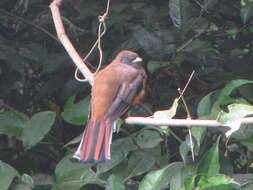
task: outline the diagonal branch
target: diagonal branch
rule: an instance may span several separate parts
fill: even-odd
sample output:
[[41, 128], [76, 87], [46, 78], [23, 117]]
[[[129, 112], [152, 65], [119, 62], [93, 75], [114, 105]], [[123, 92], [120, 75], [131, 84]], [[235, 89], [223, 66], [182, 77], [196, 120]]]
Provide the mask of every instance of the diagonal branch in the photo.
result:
[[79, 54], [77, 52], [72, 44], [69, 39], [65, 31], [63, 23], [61, 17], [59, 8], [62, 2], [62, 0], [53, 0], [50, 6], [51, 11], [57, 34], [58, 37], [60, 41], [71, 58], [72, 60], [81, 72], [83, 75], [92, 86], [93, 83], [93, 81], [94, 77], [92, 72], [91, 74], [91, 72], [83, 61]]

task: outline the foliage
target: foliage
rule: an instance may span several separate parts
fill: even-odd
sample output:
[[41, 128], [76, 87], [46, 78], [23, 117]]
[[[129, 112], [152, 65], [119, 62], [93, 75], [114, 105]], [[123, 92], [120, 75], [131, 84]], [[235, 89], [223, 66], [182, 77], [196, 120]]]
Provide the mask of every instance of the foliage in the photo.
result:
[[[93, 164], [74, 163], [70, 159], [75, 149], [88, 117], [90, 88], [88, 84], [75, 81], [73, 74], [75, 68], [62, 46], [51, 34], [56, 35], [49, 8], [50, 0], [1, 0], [0, 5], [0, 148], [0, 187], [4, 190], [27, 190], [31, 189], [42, 190], [79, 190], [97, 189], [116, 190], [130, 189], [149, 190], [169, 189], [174, 190], [223, 190], [252, 189], [252, 170], [253, 136], [252, 125], [241, 126], [238, 120], [253, 113], [252, 69], [253, 0], [187, 0], [124, 0], [112, 1], [107, 21], [107, 32], [102, 41], [105, 63], [110, 62], [118, 51], [128, 48], [137, 52], [144, 58], [149, 78], [146, 95], [143, 101], [146, 108], [136, 106], [130, 109], [128, 114], [142, 116], [151, 115], [150, 111], [165, 110], [156, 112], [155, 117], [170, 117], [185, 118], [186, 114], [176, 88], [183, 88], [192, 70], [197, 71], [184, 96], [192, 117], [199, 119], [216, 119], [232, 128], [225, 132], [221, 129], [192, 128], [195, 162], [191, 158], [189, 138], [187, 129], [170, 129], [166, 127], [138, 126], [128, 126], [124, 124], [119, 133], [114, 134], [112, 146], [112, 161], [107, 163]], [[98, 23], [97, 17], [104, 11], [106, 5], [105, 1], [64, 1], [61, 9], [66, 30], [74, 45], [80, 53], [84, 57], [96, 40]], [[94, 69], [98, 62], [98, 55], [95, 51], [89, 58], [90, 68]]]

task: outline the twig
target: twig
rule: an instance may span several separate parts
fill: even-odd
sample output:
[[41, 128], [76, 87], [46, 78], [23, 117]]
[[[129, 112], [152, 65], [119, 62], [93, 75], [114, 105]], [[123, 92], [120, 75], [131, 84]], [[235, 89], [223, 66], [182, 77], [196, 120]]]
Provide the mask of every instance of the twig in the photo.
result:
[[[181, 98], [187, 114], [187, 119], [192, 119], [189, 108], [188, 107], [186, 101], [184, 97], [184, 93], [186, 90], [192, 79], [195, 72], [194, 69], [190, 76], [183, 90], [182, 91], [179, 87], [178, 91], [180, 95], [179, 99]], [[189, 137], [192, 156], [193, 162], [195, 159], [193, 146], [192, 135], [192, 130], [190, 126], [188, 126]]]
[[61, 17], [59, 8], [62, 2], [62, 0], [53, 0], [53, 1], [50, 5], [50, 7], [52, 15], [56, 30], [58, 38], [73, 61], [83, 75], [92, 86], [93, 84], [94, 76], [88, 68], [84, 63], [82, 59], [73, 46], [68, 37], [66, 34], [63, 23]]
[[[178, 90], [182, 100], [184, 106], [187, 114], [187, 119], [190, 119], [188, 120], [192, 119], [188, 106], [185, 99], [183, 95], [183, 91], [181, 91], [180, 87]], [[188, 127], [189, 138], [191, 150], [193, 162], [195, 159], [195, 158], [193, 146], [192, 134], [192, 130], [190, 126], [186, 126]], [[192, 74], [189, 80], [188, 79], [188, 83], [192, 77], [194, 72], [192, 72]]]
[[182, 144], [184, 142], [172, 129], [168, 128], [170, 130], [166, 132], [168, 136], [168, 134], [169, 132], [171, 136], [172, 135], [178, 142]]
[[180, 99], [184, 94], [189, 84], [192, 79], [195, 72], [195, 70], [193, 70], [184, 88], [180, 93], [180, 95], [178, 99], [180, 100]]
[[199, 33], [198, 33], [191, 38], [176, 49], [176, 53], [180, 52], [186, 48], [188, 46], [196, 39], [204, 33], [205, 32], [201, 32]]
[[188, 119], [191, 119], [192, 118], [188, 107], [185, 99], [183, 95], [183, 92], [179, 87], [178, 91], [182, 100], [183, 104], [184, 105], [187, 116]]

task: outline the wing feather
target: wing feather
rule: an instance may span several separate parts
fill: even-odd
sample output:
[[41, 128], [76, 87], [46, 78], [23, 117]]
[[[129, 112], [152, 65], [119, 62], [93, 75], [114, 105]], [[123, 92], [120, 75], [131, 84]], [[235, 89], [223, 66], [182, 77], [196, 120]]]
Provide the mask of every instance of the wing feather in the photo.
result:
[[121, 84], [116, 97], [108, 110], [105, 116], [105, 118], [111, 118], [114, 120], [121, 116], [128, 108], [132, 102], [134, 100], [135, 96], [139, 94], [143, 87], [144, 79], [144, 75], [139, 74], [136, 77], [132, 82], [131, 84], [127, 83], [125, 83]]

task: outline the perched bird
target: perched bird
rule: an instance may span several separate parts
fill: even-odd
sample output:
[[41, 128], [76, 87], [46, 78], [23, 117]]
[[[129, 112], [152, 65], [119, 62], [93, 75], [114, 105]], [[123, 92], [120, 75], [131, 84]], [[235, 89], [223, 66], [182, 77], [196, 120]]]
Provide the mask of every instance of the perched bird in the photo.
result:
[[112, 137], [113, 127], [115, 120], [124, 114], [131, 104], [138, 104], [144, 93], [146, 78], [146, 73], [142, 66], [142, 58], [139, 57], [137, 53], [125, 50], [119, 53], [111, 63], [95, 75], [94, 82], [92, 89], [92, 93], [90, 107], [90, 115], [80, 144], [73, 157], [73, 158], [83, 162], [103, 162], [111, 159], [110, 150], [110, 146]]

